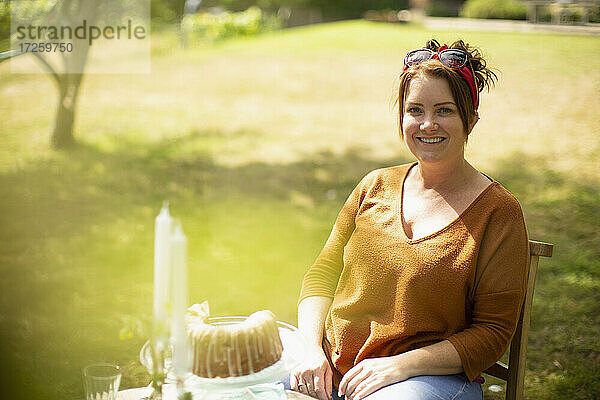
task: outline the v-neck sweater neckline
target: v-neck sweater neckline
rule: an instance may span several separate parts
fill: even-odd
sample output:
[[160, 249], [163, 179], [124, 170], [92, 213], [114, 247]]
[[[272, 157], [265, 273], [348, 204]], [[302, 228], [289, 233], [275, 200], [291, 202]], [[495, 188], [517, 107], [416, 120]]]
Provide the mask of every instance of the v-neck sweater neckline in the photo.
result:
[[479, 193], [473, 201], [455, 218], [448, 224], [441, 228], [431, 233], [416, 239], [409, 237], [406, 231], [403, 221], [403, 217], [404, 189], [407, 178], [411, 170], [418, 165], [418, 162], [413, 162], [406, 170], [402, 179], [400, 189], [395, 193], [398, 193], [397, 198], [395, 202], [396, 206], [396, 211], [402, 234], [408, 244], [417, 244], [442, 234], [450, 229], [466, 216], [477, 204], [498, 182], [485, 175], [491, 181], [489, 185]]

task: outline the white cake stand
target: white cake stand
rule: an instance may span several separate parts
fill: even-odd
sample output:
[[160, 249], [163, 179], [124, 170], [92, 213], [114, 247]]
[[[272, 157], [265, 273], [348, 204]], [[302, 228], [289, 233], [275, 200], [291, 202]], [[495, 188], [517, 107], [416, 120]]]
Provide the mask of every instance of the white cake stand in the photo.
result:
[[[283, 322], [277, 321], [280, 336], [283, 346], [282, 357], [278, 362], [258, 372], [245, 376], [221, 378], [203, 378], [190, 373], [185, 379], [185, 388], [193, 393], [200, 390], [208, 393], [221, 392], [234, 392], [246, 389], [253, 386], [275, 382], [287, 375], [301, 364], [306, 353], [306, 343], [297, 328], [292, 325]], [[209, 323], [215, 325], [227, 325], [238, 324], [249, 318], [244, 316], [233, 316], [231, 317], [214, 317], [208, 319]], [[149, 341], [144, 344], [140, 352], [140, 362], [148, 371], [152, 371], [152, 362]], [[165, 364], [167, 375], [166, 383], [172, 383], [176, 381], [171, 368], [171, 359], [167, 357]]]

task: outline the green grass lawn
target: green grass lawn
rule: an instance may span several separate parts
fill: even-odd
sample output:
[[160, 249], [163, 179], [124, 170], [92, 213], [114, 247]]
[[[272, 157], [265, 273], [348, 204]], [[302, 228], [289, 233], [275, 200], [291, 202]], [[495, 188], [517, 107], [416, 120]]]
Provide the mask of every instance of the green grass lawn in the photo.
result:
[[[600, 227], [599, 100], [600, 41], [593, 37], [556, 35], [426, 31], [418, 27], [353, 21], [301, 28], [184, 51], [177, 50], [177, 39], [164, 32], [153, 37], [152, 75], [87, 75], [83, 84], [76, 125], [77, 147], [59, 153], [48, 148], [57, 92], [48, 75], [11, 75], [8, 62], [0, 64], [0, 303], [1, 385], [6, 396], [17, 399], [82, 399], [81, 367], [96, 361], [116, 362], [124, 367], [123, 388], [147, 385], [149, 377], [138, 361], [138, 351], [147, 337], [143, 327], [152, 309], [153, 222], [163, 200], [170, 200], [172, 213], [180, 218], [189, 240], [190, 293], [192, 302], [209, 301], [214, 315], [247, 314], [262, 308], [272, 309], [281, 320], [296, 323], [296, 302], [303, 274], [318, 253], [346, 196], [365, 173], [375, 168], [407, 162], [412, 159], [399, 140], [393, 103], [394, 85], [404, 54], [434, 36], [445, 42], [461, 37], [482, 47], [502, 76], [495, 91], [483, 95], [480, 120], [468, 143], [467, 157], [473, 164], [505, 185], [523, 204], [531, 238], [555, 243], [555, 257], [541, 261], [533, 308], [525, 392], [528, 399], [594, 399], [600, 391]], [[486, 399], [500, 399], [499, 395], [486, 391]]]

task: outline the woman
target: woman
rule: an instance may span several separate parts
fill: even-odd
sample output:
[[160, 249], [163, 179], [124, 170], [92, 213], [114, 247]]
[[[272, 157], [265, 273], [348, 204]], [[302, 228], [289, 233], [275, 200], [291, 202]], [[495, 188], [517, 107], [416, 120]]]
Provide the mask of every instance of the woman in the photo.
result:
[[304, 277], [299, 303], [299, 327], [309, 342], [307, 362], [289, 377], [292, 389], [323, 400], [344, 396], [349, 399], [482, 399], [480, 373], [500, 358], [508, 347], [517, 322], [525, 291], [528, 257], [527, 233], [520, 205], [514, 197], [497, 182], [478, 171], [464, 159], [464, 146], [478, 119], [479, 92], [493, 84], [496, 77], [486, 66], [480, 52], [462, 41], [440, 47], [437, 41], [429, 41], [425, 48], [407, 53], [399, 87], [399, 125], [403, 140], [418, 161], [413, 164], [375, 170], [363, 178], [347, 200], [320, 255]]

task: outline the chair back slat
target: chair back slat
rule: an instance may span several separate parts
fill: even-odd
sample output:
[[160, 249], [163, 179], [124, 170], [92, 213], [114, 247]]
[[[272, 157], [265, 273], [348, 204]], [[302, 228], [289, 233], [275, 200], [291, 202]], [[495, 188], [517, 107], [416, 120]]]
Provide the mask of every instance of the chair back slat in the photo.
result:
[[551, 257], [553, 252], [553, 245], [546, 243], [531, 240], [529, 241], [530, 251], [530, 255], [527, 285], [525, 298], [516, 329], [510, 345], [509, 361], [508, 366], [500, 362], [495, 363], [492, 367], [488, 368], [485, 373], [496, 377], [506, 381], [506, 400], [522, 400], [523, 396], [526, 361], [526, 356], [532, 304], [539, 259], [540, 256]]

